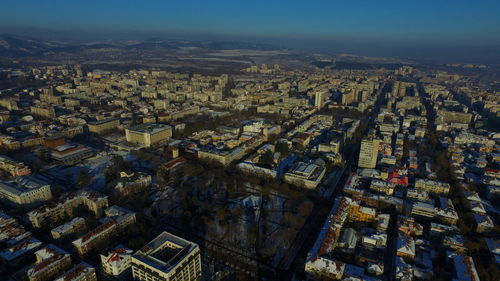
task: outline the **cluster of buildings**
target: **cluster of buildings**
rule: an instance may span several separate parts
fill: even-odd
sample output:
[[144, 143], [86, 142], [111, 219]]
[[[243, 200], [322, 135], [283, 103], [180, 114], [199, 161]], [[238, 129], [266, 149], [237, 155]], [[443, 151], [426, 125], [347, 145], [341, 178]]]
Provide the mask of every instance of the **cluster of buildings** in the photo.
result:
[[[498, 161], [495, 157], [498, 149], [498, 134], [482, 129], [474, 129], [474, 121], [482, 117], [460, 101], [459, 95], [453, 95], [449, 87], [436, 84], [426, 84], [421, 88], [414, 83], [392, 82], [392, 91], [386, 92], [373, 112], [375, 118], [370, 123], [361, 142], [356, 170], [351, 173], [344, 185], [341, 197], [337, 198], [307, 258], [305, 269], [310, 279], [371, 280], [382, 280], [387, 277], [396, 280], [431, 280], [436, 272], [435, 263], [444, 264], [451, 270], [445, 277], [455, 280], [479, 280], [477, 265], [478, 261], [467, 246], [469, 235], [485, 237], [484, 241], [490, 251], [493, 267], [498, 266], [498, 241], [491, 237], [499, 238], [494, 229], [499, 210], [488, 201], [498, 197]], [[444, 153], [452, 174], [447, 175], [436, 165], [446, 165], [436, 159], [436, 153]], [[463, 227], [456, 227], [464, 216], [468, 216], [465, 211], [473, 214], [469, 232]], [[397, 75], [412, 76], [412, 70], [399, 69]], [[470, 206], [470, 210], [457, 210], [457, 202]], [[437, 135], [436, 147], [428, 145], [430, 137]], [[366, 222], [360, 225], [351, 222]]]
[[[500, 196], [500, 134], [488, 127], [499, 117], [499, 93], [479, 89], [470, 78], [438, 72], [430, 74], [408, 66], [394, 70], [325, 70], [313, 72], [283, 72], [277, 64], [271, 68], [265, 65], [246, 68], [239, 75], [208, 75], [175, 73], [154, 69], [119, 71], [96, 70], [85, 72], [80, 65], [35, 67], [24, 75], [44, 83], [40, 88], [10, 89], [0, 99], [0, 158], [0, 201], [5, 212], [0, 213], [1, 270], [19, 271], [15, 264], [32, 263], [23, 275], [30, 280], [95, 280], [100, 276], [140, 280], [200, 280], [203, 254], [197, 244], [168, 232], [161, 233], [148, 243], [132, 250], [119, 239], [143, 217], [149, 217], [174, 197], [176, 186], [192, 179], [184, 175], [176, 181], [175, 170], [193, 163], [240, 170], [246, 177], [292, 186], [294, 190], [333, 204], [307, 256], [304, 279], [373, 280], [426, 280], [434, 278], [437, 263], [451, 269], [446, 278], [460, 280], [479, 280], [477, 256], [468, 247], [471, 234], [482, 238], [495, 266], [500, 258], [497, 228], [498, 210], [494, 203]], [[286, 225], [278, 215], [261, 212], [262, 205], [281, 205], [279, 212], [301, 213], [285, 203], [287, 195], [274, 190], [275, 202], [257, 195], [258, 189], [242, 180], [242, 189], [253, 189], [238, 203], [233, 199], [228, 204], [244, 206], [235, 241], [244, 242], [262, 219], [274, 220], [268, 225]], [[288, 249], [275, 256], [269, 254], [273, 269], [281, 266], [287, 271], [302, 243], [301, 238], [287, 237]], [[114, 205], [117, 200], [131, 198], [140, 191], [145, 191], [144, 201], [153, 203], [143, 210]], [[106, 168], [117, 155], [133, 164], [113, 170]], [[168, 210], [169, 214], [186, 213], [178, 201]], [[28, 228], [44, 233], [45, 243], [34, 237]], [[156, 157], [158, 163], [147, 166], [141, 156]], [[237, 271], [244, 269], [225, 259], [223, 263]], [[464, 218], [470, 218], [470, 226], [464, 226]], [[85, 169], [83, 173], [74, 173], [76, 167]], [[74, 171], [62, 176], [56, 171]], [[98, 256], [100, 264], [88, 258]], [[214, 211], [223, 221], [224, 213]], [[310, 214], [304, 210], [304, 221]]]
[[21, 263], [29, 254], [31, 252], [40, 247], [43, 243], [38, 239], [29, 231], [16, 219], [2, 212], [0, 214], [0, 240], [3, 246], [0, 252], [0, 256], [3, 262], [10, 263]]

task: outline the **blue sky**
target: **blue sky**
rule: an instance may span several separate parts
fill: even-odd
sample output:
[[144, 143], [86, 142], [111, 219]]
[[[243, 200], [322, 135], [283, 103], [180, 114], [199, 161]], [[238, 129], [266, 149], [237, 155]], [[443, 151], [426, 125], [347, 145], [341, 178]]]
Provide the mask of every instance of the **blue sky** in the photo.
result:
[[258, 0], [205, 0], [201, 1], [157, 0], [130, 1], [126, 0], [85, 0], [0, 0], [0, 27], [4, 30], [19, 28], [42, 28], [58, 30], [78, 30], [106, 32], [127, 31], [150, 33], [203, 34], [207, 35], [300, 40], [319, 40], [315, 42], [334, 40], [363, 43], [386, 41], [401, 44], [456, 45], [490, 47], [500, 47], [500, 0], [401, 0], [397, 1], [389, 0], [304, 0], [268, 1]]

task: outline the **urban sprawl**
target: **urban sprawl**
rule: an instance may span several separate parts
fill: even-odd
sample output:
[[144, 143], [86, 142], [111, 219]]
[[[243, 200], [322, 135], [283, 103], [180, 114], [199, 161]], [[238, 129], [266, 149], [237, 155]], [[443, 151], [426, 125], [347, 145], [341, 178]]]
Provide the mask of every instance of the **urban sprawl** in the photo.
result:
[[403, 66], [397, 69], [292, 71], [281, 69], [279, 65], [255, 65], [234, 74], [212, 76], [147, 69], [124, 71], [91, 70], [79, 65], [62, 65], [0, 70], [3, 81], [24, 81], [19, 85], [0, 91], [0, 275], [2, 280], [256, 280], [499, 280], [500, 248], [499, 236], [500, 162], [500, 93], [468, 76]]

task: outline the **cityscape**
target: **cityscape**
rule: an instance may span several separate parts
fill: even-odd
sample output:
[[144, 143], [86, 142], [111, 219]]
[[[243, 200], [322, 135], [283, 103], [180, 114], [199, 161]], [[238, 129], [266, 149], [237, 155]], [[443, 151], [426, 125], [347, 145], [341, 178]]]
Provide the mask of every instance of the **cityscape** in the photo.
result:
[[[0, 129], [0, 281], [56, 281], [137, 280], [145, 281], [214, 280], [350, 280], [465, 280], [500, 280], [500, 203], [500, 148], [500, 4], [485, 1], [483, 22], [491, 21], [491, 29], [467, 22], [479, 9], [472, 4], [458, 3], [433, 31], [423, 24], [418, 32], [406, 25], [388, 27], [379, 21], [379, 38], [393, 31], [396, 37], [422, 40], [412, 48], [397, 47], [395, 41], [360, 47], [372, 29], [367, 22], [362, 33], [353, 25], [341, 31], [359, 35], [358, 44], [314, 25], [314, 15], [291, 17], [295, 13], [311, 11], [313, 4], [255, 2], [254, 6], [223, 1], [207, 8], [205, 1], [196, 8], [177, 3], [139, 4], [94, 3], [92, 12], [80, 4], [6, 1], [0, 4]], [[470, 25], [459, 34], [486, 45], [459, 47], [450, 42], [449, 53], [421, 45], [430, 43], [418, 33], [428, 31], [441, 45], [455, 34], [444, 27], [456, 22], [458, 31], [461, 20]], [[407, 17], [422, 17], [433, 23], [441, 7], [430, 6]], [[282, 39], [293, 29], [338, 41], [314, 41], [311, 37]], [[262, 22], [243, 27], [234, 12], [238, 7], [244, 20], [252, 10]], [[147, 16], [167, 11], [172, 18], [162, 34], [162, 20]], [[291, 16], [281, 24], [271, 25], [270, 12], [277, 12], [276, 19]], [[351, 11], [353, 4], [335, 4], [339, 10]], [[395, 4], [394, 12], [407, 10], [409, 4]], [[338, 21], [316, 21], [338, 27]], [[117, 18], [101, 17], [104, 10]], [[370, 14], [367, 4], [358, 11]], [[94, 15], [91, 23], [80, 19]], [[200, 14], [213, 12], [217, 19]], [[343, 20], [360, 15], [338, 16]], [[241, 29], [241, 34], [235, 36], [232, 29]]]

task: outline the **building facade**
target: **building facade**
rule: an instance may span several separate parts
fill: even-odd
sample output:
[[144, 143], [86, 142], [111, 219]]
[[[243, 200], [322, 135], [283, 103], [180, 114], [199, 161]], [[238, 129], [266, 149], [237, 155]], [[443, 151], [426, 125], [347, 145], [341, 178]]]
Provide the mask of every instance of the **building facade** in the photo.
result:
[[199, 247], [197, 244], [183, 239], [167, 232], [163, 232], [153, 240], [141, 249], [136, 252], [132, 257], [132, 273], [135, 280], [147, 281], [154, 280], [162, 281], [179, 280], [201, 280], [201, 259]]
[[375, 168], [376, 166], [378, 153], [378, 149], [380, 141], [375, 139], [363, 139], [361, 143], [361, 146], [359, 155], [358, 166], [361, 168]]
[[107, 120], [103, 120], [92, 122], [90, 122], [86, 125], [88, 125], [89, 131], [97, 134], [101, 134], [117, 128], [120, 124], [120, 120], [118, 119], [105, 119]]
[[79, 192], [65, 194], [58, 199], [58, 201], [48, 205], [42, 206], [34, 210], [27, 213], [29, 219], [34, 228], [41, 228], [46, 220], [56, 221], [67, 215], [73, 217], [75, 210], [80, 207], [84, 207], [98, 216], [101, 216], [104, 211], [104, 209], [108, 207], [108, 199], [105, 195], [92, 191], [77, 191]]
[[84, 262], [81, 262], [81, 263], [75, 266], [62, 275], [53, 281], [97, 281], [97, 278], [95, 268]]
[[12, 180], [0, 182], [0, 199], [7, 203], [20, 207], [31, 207], [51, 199], [52, 195], [51, 188], [49, 184], [32, 176], [21, 176]]
[[168, 140], [172, 137], [172, 127], [168, 125], [162, 124], [149, 123], [145, 123], [131, 128], [126, 129], [126, 138], [127, 142], [134, 143], [147, 147], [150, 147], [156, 144], [164, 142]]
[[40, 281], [51, 280], [63, 272], [71, 266], [71, 259], [70, 254], [54, 245], [50, 244], [44, 248], [35, 252], [36, 260], [35, 264], [28, 269], [26, 273], [29, 281]]

